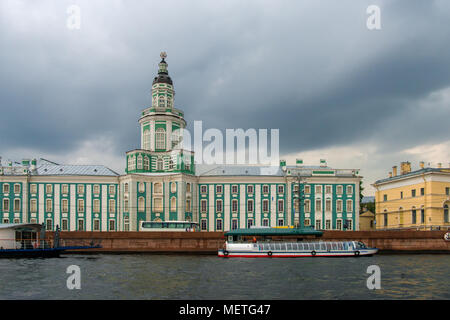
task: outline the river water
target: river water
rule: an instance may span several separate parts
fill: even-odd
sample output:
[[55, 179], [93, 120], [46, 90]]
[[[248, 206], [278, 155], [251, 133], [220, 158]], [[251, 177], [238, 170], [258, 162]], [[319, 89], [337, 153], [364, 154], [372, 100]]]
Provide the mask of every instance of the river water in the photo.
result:
[[[42, 259], [0, 259], [0, 299], [214, 299], [398, 299], [450, 299], [450, 254], [400, 254], [396, 255], [378, 254], [372, 257], [346, 258], [242, 259], [241, 258], [223, 259], [215, 256], [132, 254], [111, 255], [107, 254], [67, 255], [60, 258]], [[371, 290], [367, 289], [367, 279], [372, 275], [366, 272], [370, 265], [378, 265], [381, 272], [381, 289]], [[80, 269], [80, 289], [68, 290], [67, 279], [72, 275], [65, 272], [70, 265], [77, 265]]]

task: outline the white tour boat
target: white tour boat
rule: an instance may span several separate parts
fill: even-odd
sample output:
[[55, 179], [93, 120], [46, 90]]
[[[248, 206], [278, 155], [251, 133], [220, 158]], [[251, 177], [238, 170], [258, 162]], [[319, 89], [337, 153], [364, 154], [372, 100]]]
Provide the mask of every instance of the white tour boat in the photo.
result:
[[[368, 248], [364, 243], [357, 241], [322, 241], [303, 239], [305, 237], [313, 236], [317, 237], [322, 235], [322, 232], [310, 229], [288, 228], [251, 228], [234, 230], [226, 233], [227, 239], [223, 249], [219, 249], [218, 254], [219, 257], [244, 257], [242, 258], [265, 257], [283, 258], [292, 257], [347, 257], [370, 256], [378, 252], [378, 248]], [[267, 238], [275, 237], [281, 238], [285, 236], [291, 238], [297, 237], [296, 241], [274, 241]], [[245, 242], [244, 238], [253, 236], [252, 242]], [[255, 237], [262, 237], [264, 241], [257, 241]]]

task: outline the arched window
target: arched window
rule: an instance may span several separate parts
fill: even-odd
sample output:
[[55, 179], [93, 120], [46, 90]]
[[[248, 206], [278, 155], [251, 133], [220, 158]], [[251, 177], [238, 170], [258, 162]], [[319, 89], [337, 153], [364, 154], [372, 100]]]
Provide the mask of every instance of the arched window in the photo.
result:
[[164, 96], [160, 95], [162, 96], [159, 96], [159, 107], [165, 107], [165, 100]]
[[449, 223], [449, 208], [447, 204], [445, 204], [444, 207], [444, 223]]
[[147, 170], [148, 172], [150, 165], [149, 158], [146, 156], [145, 155], [143, 162], [143, 166], [144, 170]]
[[158, 160], [157, 158], [157, 171], [162, 171], [163, 169], [163, 159], [159, 158]]
[[143, 149], [148, 150], [150, 150], [150, 130], [146, 129], [143, 133]]
[[156, 131], [155, 136], [156, 134], [155, 142], [156, 140], [156, 147], [155, 149], [161, 150], [165, 150], [166, 148], [166, 133], [164, 129], [162, 128], [158, 128]]
[[176, 203], [176, 197], [172, 197], [171, 200], [170, 210], [172, 211], [176, 211], [177, 208]]
[[172, 159], [170, 160], [169, 161], [169, 169], [173, 169], [174, 167], [174, 163]]
[[140, 212], [144, 212], [145, 210], [145, 198], [143, 197], [139, 197], [138, 202], [138, 211]]

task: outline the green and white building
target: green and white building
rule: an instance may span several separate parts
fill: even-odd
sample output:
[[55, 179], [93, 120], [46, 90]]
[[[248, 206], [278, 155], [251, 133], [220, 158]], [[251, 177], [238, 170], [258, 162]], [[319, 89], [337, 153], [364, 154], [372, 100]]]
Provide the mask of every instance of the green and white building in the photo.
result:
[[359, 187], [361, 178], [357, 169], [332, 169], [322, 159], [319, 166], [306, 166], [299, 159], [295, 166], [286, 166], [285, 161], [280, 161], [280, 167], [220, 165], [206, 168], [194, 165], [194, 152], [181, 149], [178, 143], [183, 139], [178, 130], [186, 127], [183, 112], [173, 106], [175, 93], [163, 53], [157, 74], [151, 88], [152, 105], [142, 111], [139, 121], [141, 133], [141, 148], [126, 152], [126, 173], [121, 175], [104, 166], [80, 165], [61, 165], [45, 160], [23, 160], [21, 164], [9, 163], [0, 166], [0, 217], [2, 223], [19, 223], [26, 222], [45, 223], [48, 230], [54, 230], [58, 224], [62, 230], [109, 231], [132, 231], [139, 230], [140, 221], [155, 221], [186, 220], [198, 222], [202, 231], [224, 231], [252, 226], [279, 226], [294, 225], [309, 226], [323, 230], [357, 230], [359, 223]]

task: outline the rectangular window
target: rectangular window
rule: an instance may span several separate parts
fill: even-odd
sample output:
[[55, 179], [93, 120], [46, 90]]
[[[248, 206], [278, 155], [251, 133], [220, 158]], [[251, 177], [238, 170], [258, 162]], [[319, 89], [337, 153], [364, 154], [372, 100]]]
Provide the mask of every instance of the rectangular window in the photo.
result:
[[31, 184], [30, 187], [30, 193], [32, 194], [36, 194], [37, 192], [37, 185], [35, 184]]
[[316, 230], [321, 230], [322, 226], [321, 228], [321, 220], [316, 220], [315, 227]]
[[20, 193], [21, 188], [20, 184], [15, 184], [14, 187], [14, 193], [16, 194]]
[[247, 203], [247, 211], [249, 212], [253, 212], [253, 200], [248, 200]]
[[14, 211], [16, 212], [20, 211], [20, 199], [14, 199]]
[[310, 213], [311, 207], [310, 200], [308, 199], [306, 199], [304, 203], [304, 210], [306, 213]]
[[253, 185], [248, 185], [247, 188], [247, 193], [249, 194], [253, 194], [253, 189], [254, 191]]
[[263, 194], [268, 194], [269, 192], [269, 186], [267, 185], [263, 185], [262, 190], [263, 190]]
[[5, 183], [3, 185], [3, 193], [9, 193], [10, 188], [9, 184]]
[[284, 200], [278, 200], [278, 212], [284, 212]]
[[325, 193], [327, 194], [331, 194], [332, 192], [332, 186], [327, 185], [325, 188]]
[[284, 226], [284, 219], [278, 219], [278, 226]]
[[46, 202], [46, 212], [52, 212], [53, 210], [52, 201], [51, 199], [47, 199]]
[[417, 223], [416, 218], [416, 211], [414, 208], [412, 211], [412, 224], [416, 224]]
[[94, 195], [98, 195], [100, 192], [100, 186], [98, 185], [94, 185], [93, 190]]
[[[115, 186], [114, 185], [110, 185], [109, 188], [109, 193], [110, 195], [114, 195], [115, 193]], [[112, 221], [114, 221], [113, 219]]]
[[253, 225], [253, 219], [248, 219], [247, 222], [247, 228], [250, 229]]
[[388, 215], [386, 212], [384, 215], [384, 226], [388, 226]]
[[238, 220], [236, 219], [232, 219], [232, 230], [236, 230], [238, 227]]
[[423, 224], [425, 221], [425, 210], [423, 209], [421, 209], [421, 223]]
[[403, 199], [403, 191], [401, 191], [400, 194], [400, 199]]
[[100, 229], [100, 220], [98, 219], [94, 219], [93, 227], [93, 231], [99, 231]]
[[207, 220], [205, 219], [201, 219], [201, 231], [206, 231], [207, 229]]
[[109, 220], [109, 231], [115, 231], [115, 220]]
[[343, 187], [342, 185], [338, 185], [336, 188], [336, 192], [338, 195], [342, 195], [343, 193]]
[[98, 199], [94, 199], [93, 202], [93, 212], [95, 213], [99, 213], [100, 211], [100, 200]]
[[353, 201], [351, 200], [347, 200], [346, 205], [346, 211], [349, 212], [353, 212]]
[[201, 211], [202, 213], [206, 213], [207, 209], [207, 201], [205, 200], [201, 200]]
[[416, 191], [414, 188], [411, 193], [412, 193], [412, 197], [415, 197], [416, 195]]
[[37, 211], [37, 201], [36, 199], [32, 199], [30, 202], [30, 212], [32, 213], [36, 213]]
[[80, 231], [84, 231], [84, 220], [80, 219], [78, 221], [78, 229], [76, 230]]
[[84, 199], [78, 199], [78, 212], [84, 212]]
[[68, 231], [68, 220], [64, 218], [61, 221], [61, 230], [64, 231]]
[[46, 192], [47, 194], [51, 194], [53, 189], [53, 186], [51, 184], [47, 184], [46, 187]]
[[268, 225], [269, 227], [269, 219], [263, 219], [263, 226], [267, 227]]
[[352, 194], [353, 192], [353, 186], [352, 185], [348, 185], [347, 188], [346, 193], [348, 194]]
[[9, 199], [3, 199], [3, 211], [5, 212], [9, 212], [10, 208], [10, 203]]
[[450, 187], [446, 187], [445, 191], [446, 189], [445, 193], [446, 191], [446, 195], [450, 195]]
[[114, 199], [110, 199], [109, 202], [109, 212], [110, 214], [114, 214], [116, 211], [115, 205], [115, 201]]
[[384, 194], [383, 197], [383, 201], [387, 201], [388, 197], [387, 199], [387, 194]]
[[342, 220], [340, 219], [339, 218], [336, 222], [336, 229], [338, 230], [342, 230]]
[[322, 206], [321, 208], [322, 204], [322, 200], [320, 199], [316, 199], [315, 210], [320, 212], [321, 210], [322, 212]]
[[322, 194], [322, 187], [321, 185], [317, 185], [316, 187], [315, 185], [315, 193], [318, 194]]
[[424, 189], [425, 188], [421, 188], [420, 191], [421, 196], [423, 196], [425, 194]]
[[216, 188], [216, 193], [217, 193], [221, 194], [222, 192], [222, 185], [217, 185]]
[[[155, 197], [154, 202], [155, 211], [158, 211], [158, 209], [162, 210], [162, 200], [160, 198], [156, 198]], [[129, 202], [126, 198], [124, 201], [124, 211], [127, 212], [128, 212], [129, 208]]]
[[232, 188], [232, 193], [234, 194], [238, 193], [238, 186], [237, 185], [233, 185]]
[[262, 211], [266, 213], [269, 211], [269, 200], [265, 199], [264, 199], [262, 203], [263, 205]]
[[206, 194], [207, 192], [207, 186], [203, 185], [201, 187], [201, 192], [202, 194]]
[[305, 185], [304, 188], [304, 193], [306, 194], [310, 194], [311, 192], [311, 186], [309, 185]]
[[326, 212], [330, 212], [331, 210], [331, 201], [330, 199], [326, 199], [325, 204], [326, 207], [325, 208]]
[[347, 221], [347, 230], [353, 230], [352, 220], [350, 219], [348, 220]]
[[222, 219], [217, 219], [216, 222], [216, 231], [221, 231], [223, 230]]
[[47, 219], [46, 222], [46, 229], [47, 231], [51, 231], [52, 229], [52, 221], [51, 219]]
[[78, 190], [78, 194], [83, 194], [84, 192], [84, 185], [78, 185], [77, 190]]
[[278, 188], [278, 192], [279, 194], [283, 194], [284, 192], [284, 186], [283, 185], [279, 185]]
[[222, 200], [216, 200], [216, 211], [218, 212], [222, 212]]
[[62, 205], [62, 213], [68, 213], [68, 200], [66, 199], [62, 199], [61, 203]]
[[304, 219], [304, 225], [306, 226], [310, 226], [310, 221], [311, 223], [310, 219], [306, 218], [308, 219]]
[[67, 184], [63, 184], [61, 188], [62, 190], [62, 194], [68, 194], [68, 191], [69, 189]]
[[238, 208], [238, 201], [234, 199], [232, 201], [232, 212], [237, 212]]
[[326, 229], [326, 230], [330, 230], [331, 228], [331, 220], [326, 220], [326, 227], [325, 225]]
[[340, 213], [342, 212], [343, 202], [342, 200], [337, 200], [336, 205], [336, 211]]

